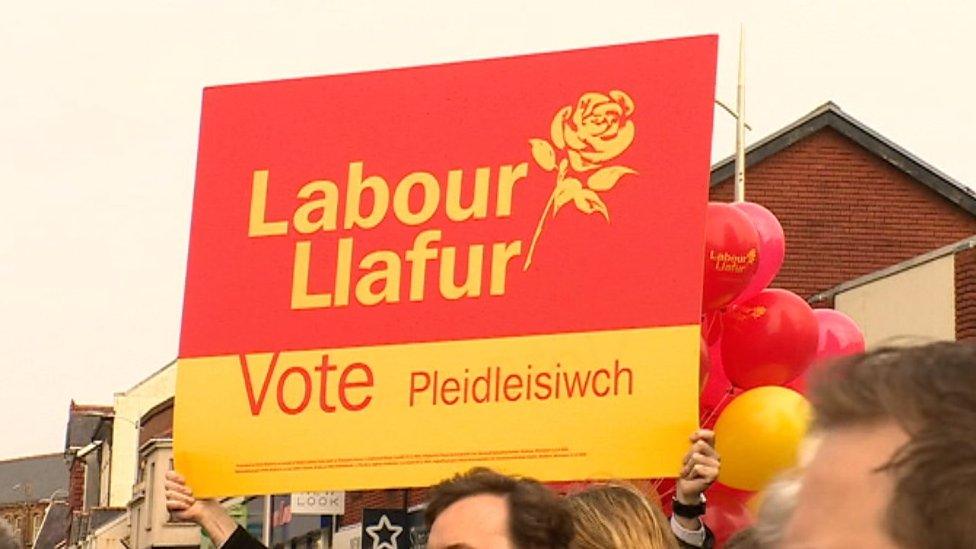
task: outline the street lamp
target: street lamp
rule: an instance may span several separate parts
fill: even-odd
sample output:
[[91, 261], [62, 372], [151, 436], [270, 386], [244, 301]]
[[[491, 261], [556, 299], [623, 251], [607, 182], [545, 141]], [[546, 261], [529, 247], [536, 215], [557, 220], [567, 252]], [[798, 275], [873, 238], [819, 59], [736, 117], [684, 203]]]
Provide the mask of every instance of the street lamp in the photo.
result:
[[[52, 492], [46, 500], [48, 504], [41, 522], [42, 526], [46, 519], [54, 503], [54, 499], [58, 493], [63, 492], [65, 497], [69, 495], [66, 489], [62, 488], [59, 488]], [[32, 544], [36, 546], [37, 539], [40, 532], [40, 528], [32, 528]], [[39, 501], [45, 501], [44, 499]]]
[[62, 488], [58, 488], [53, 492], [51, 494], [46, 500], [50, 503], [53, 503], [54, 499], [59, 492], [63, 492], [64, 496], [67, 497], [68, 493], [66, 489]]
[[25, 496], [24, 504], [23, 527], [20, 535], [22, 540], [28, 538], [33, 539], [31, 524], [31, 514], [30, 502], [33, 492], [31, 483], [26, 481], [12, 486], [12, 490], [23, 489]]

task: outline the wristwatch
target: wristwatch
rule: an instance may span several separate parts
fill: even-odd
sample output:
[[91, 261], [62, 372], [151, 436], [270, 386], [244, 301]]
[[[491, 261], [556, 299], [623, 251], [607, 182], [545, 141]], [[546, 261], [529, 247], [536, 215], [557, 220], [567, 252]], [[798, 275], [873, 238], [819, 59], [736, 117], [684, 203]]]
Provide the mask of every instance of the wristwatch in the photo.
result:
[[706, 508], [706, 499], [704, 494], [700, 494], [698, 503], [691, 505], [681, 503], [676, 496], [672, 496], [672, 506], [673, 514], [684, 518], [693, 519], [705, 514]]

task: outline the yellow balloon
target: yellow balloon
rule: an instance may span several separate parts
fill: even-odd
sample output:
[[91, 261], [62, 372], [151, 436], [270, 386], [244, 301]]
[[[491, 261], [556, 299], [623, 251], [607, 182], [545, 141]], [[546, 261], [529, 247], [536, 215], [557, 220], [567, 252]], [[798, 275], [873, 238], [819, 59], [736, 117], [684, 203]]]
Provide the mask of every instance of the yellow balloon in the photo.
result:
[[749, 390], [736, 397], [722, 412], [715, 425], [716, 449], [721, 457], [721, 469], [718, 481], [733, 488], [753, 491], [762, 489], [775, 475], [796, 465], [799, 446], [806, 432], [811, 416], [811, 407], [807, 399], [793, 390], [776, 386], [766, 386]]

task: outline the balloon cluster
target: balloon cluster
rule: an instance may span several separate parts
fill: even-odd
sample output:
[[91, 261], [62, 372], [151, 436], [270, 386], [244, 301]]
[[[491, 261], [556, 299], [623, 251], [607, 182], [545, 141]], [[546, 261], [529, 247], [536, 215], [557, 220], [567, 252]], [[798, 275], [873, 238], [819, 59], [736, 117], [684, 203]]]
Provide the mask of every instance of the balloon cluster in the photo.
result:
[[786, 249], [784, 231], [774, 214], [758, 204], [746, 202], [731, 204], [712, 202], [707, 208], [702, 323], [702, 424], [715, 429], [718, 449], [723, 461], [716, 493], [723, 496], [708, 503], [714, 524], [723, 526], [716, 532], [720, 540], [749, 521], [744, 502], [755, 491], [760, 489], [776, 474], [794, 465], [810, 415], [810, 406], [803, 394], [811, 365], [822, 369], [829, 359], [865, 351], [864, 337], [854, 321], [836, 310], [813, 310], [804, 299], [789, 291], [768, 288], [783, 264]]

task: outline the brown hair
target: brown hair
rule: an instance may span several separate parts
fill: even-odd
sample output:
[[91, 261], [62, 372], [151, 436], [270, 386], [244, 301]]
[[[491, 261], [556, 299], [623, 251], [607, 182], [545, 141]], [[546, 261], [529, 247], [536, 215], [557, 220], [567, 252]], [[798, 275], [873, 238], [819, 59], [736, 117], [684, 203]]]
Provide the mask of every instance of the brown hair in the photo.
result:
[[475, 468], [469, 471], [442, 482], [433, 489], [425, 516], [428, 528], [432, 526], [438, 516], [455, 502], [471, 496], [489, 494], [505, 497], [508, 505], [510, 534], [515, 546], [520, 549], [567, 549], [573, 537], [572, 518], [564, 501], [543, 485], [532, 479], [506, 476], [486, 468]]
[[956, 343], [935, 343], [911, 348], [887, 348], [839, 362], [825, 372], [813, 385], [812, 396], [818, 426], [825, 429], [868, 423], [896, 422], [911, 438], [883, 468], [893, 473], [895, 482], [894, 492], [886, 514], [886, 528], [895, 541], [906, 547], [954, 547], [963, 540], [976, 540], [976, 385], [976, 345]]
[[677, 544], [662, 510], [650, 501], [634, 487], [626, 484], [605, 484], [566, 497], [572, 510], [576, 533], [572, 545], [572, 549], [677, 549]]
[[734, 533], [723, 545], [724, 549], [761, 549], [764, 547], [755, 528], [751, 526]]

